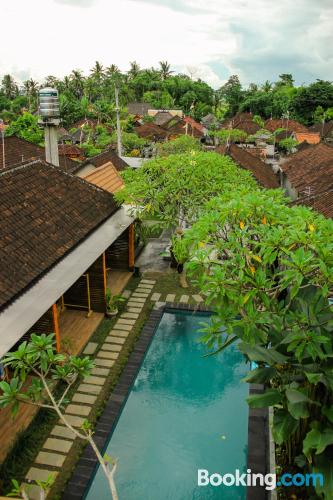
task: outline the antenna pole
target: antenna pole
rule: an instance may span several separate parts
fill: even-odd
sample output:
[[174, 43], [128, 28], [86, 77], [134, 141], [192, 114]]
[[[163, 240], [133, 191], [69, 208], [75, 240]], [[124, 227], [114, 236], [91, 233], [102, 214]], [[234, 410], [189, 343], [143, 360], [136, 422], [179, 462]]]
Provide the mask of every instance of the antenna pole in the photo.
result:
[[117, 146], [118, 156], [122, 156], [122, 140], [121, 135], [120, 118], [119, 99], [119, 90], [117, 84], [115, 86], [115, 93], [116, 111], [117, 131]]

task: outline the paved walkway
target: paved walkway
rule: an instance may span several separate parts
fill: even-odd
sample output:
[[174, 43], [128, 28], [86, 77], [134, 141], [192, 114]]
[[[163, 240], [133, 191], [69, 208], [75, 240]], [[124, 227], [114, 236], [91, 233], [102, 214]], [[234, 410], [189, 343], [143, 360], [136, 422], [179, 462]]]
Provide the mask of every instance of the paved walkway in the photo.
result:
[[[82, 354], [93, 357], [95, 365], [90, 375], [84, 379], [77, 389], [65, 411], [67, 421], [74, 427], [79, 428], [89, 416], [106, 381], [112, 367], [117, 359], [128, 336], [134, 327], [144, 306], [147, 301], [155, 302], [155, 307], [159, 307], [165, 303], [174, 301], [176, 295], [170, 294], [163, 296], [159, 293], [152, 293], [156, 280], [142, 279], [135, 290], [131, 293], [125, 291], [124, 295], [129, 296], [125, 310], [118, 319], [101, 346], [94, 342], [88, 342]], [[61, 472], [61, 468], [76, 438], [74, 434], [59, 420], [44, 443], [42, 449], [36, 457], [35, 462], [26, 475], [26, 482], [37, 480], [44, 480], [51, 475], [55, 477]], [[186, 303], [192, 298], [197, 304], [204, 300], [198, 295], [181, 295], [179, 302]], [[39, 499], [39, 490], [37, 486], [31, 485], [29, 491], [29, 496], [31, 500]]]

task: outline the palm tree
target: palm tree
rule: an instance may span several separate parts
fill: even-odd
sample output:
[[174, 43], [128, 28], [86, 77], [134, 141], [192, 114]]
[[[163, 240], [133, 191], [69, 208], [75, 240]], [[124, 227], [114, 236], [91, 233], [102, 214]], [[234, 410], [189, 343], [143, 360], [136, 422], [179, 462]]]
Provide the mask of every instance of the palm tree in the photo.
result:
[[161, 61], [159, 62], [160, 68], [160, 73], [162, 80], [164, 80], [168, 78], [174, 72], [170, 70], [170, 64], [166, 61]]
[[19, 92], [18, 87], [14, 79], [10, 74], [5, 74], [2, 80], [2, 82], [1, 89], [3, 93], [8, 99], [12, 99], [16, 97], [17, 96]]
[[106, 75], [109, 77], [111, 77], [120, 73], [120, 71], [117, 65], [113, 64], [110, 65], [110, 66], [106, 68]]
[[130, 69], [128, 73], [131, 78], [135, 78], [139, 73], [140, 72], [140, 68], [139, 64], [135, 61], [131, 62], [130, 63]]
[[56, 87], [59, 85], [59, 81], [58, 80], [55, 76], [51, 75], [50, 75], [46, 77], [44, 84], [47, 87]]
[[91, 70], [91, 75], [95, 80], [95, 81], [99, 82], [103, 79], [104, 75], [104, 69], [102, 64], [98, 61], [96, 61], [94, 66]]
[[72, 83], [72, 88], [74, 93], [78, 99], [81, 99], [83, 95], [84, 85], [84, 78], [81, 71], [79, 70], [73, 70], [70, 75], [69, 77]]
[[272, 83], [267, 80], [266, 80], [264, 84], [262, 85], [262, 89], [263, 91], [268, 93], [269, 92], [272, 90]]

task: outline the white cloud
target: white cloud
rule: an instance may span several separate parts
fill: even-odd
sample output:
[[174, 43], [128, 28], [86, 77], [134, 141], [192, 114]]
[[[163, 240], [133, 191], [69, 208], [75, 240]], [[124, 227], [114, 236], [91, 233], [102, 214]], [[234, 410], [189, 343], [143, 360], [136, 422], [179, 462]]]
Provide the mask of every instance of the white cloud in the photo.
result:
[[[154, 0], [34, 0], [32, 12], [31, 2], [12, 0], [2, 6], [2, 40], [6, 42], [0, 45], [0, 76], [10, 71], [19, 77], [25, 74], [40, 79], [50, 74], [62, 77], [76, 67], [87, 73], [97, 59], [105, 65], [116, 64], [123, 70], [129, 69], [129, 61], [137, 60], [143, 67], [157, 66], [159, 60], [168, 60], [174, 69], [198, 66], [201, 78], [218, 87], [230, 74], [238, 73], [243, 82], [273, 80], [282, 72], [292, 72], [299, 82], [320, 78], [333, 79], [331, 21], [332, 17], [331, 0], [293, 0], [281, 0], [275, 3], [262, 0]], [[15, 34], [12, 28], [15, 24]]]

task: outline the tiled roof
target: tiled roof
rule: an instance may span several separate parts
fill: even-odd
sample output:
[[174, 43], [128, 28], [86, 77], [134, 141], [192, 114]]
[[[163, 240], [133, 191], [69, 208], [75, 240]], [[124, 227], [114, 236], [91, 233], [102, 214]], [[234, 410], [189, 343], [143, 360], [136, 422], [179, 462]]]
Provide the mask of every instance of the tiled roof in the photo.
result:
[[0, 224], [0, 308], [5, 306], [38, 279], [118, 209], [112, 194], [94, 186], [84, 180], [42, 161], [34, 161], [3, 171], [0, 175], [0, 209], [1, 213]]
[[238, 112], [233, 118], [225, 120], [221, 123], [221, 128], [225, 129], [226, 128], [238, 129], [243, 131], [249, 135], [253, 135], [261, 129], [253, 120], [253, 114], [246, 112]]
[[[263, 162], [259, 159], [249, 153], [244, 149], [232, 144], [227, 150], [226, 148], [226, 153], [241, 167], [247, 170], [249, 170], [260, 185], [266, 188], [279, 188], [279, 181], [277, 175], [273, 171], [269, 165]], [[223, 152], [217, 148], [216, 151], [220, 153]]]
[[143, 102], [132, 102], [127, 104], [127, 109], [129, 114], [143, 116], [147, 114], [149, 109], [151, 108], [151, 105], [147, 103]]
[[168, 134], [168, 132], [163, 128], [153, 123], [147, 123], [135, 128], [135, 131], [138, 136], [142, 138], [153, 139], [155, 140], [167, 138]]
[[172, 118], [172, 115], [167, 111], [159, 111], [154, 117], [154, 123], [159, 126], [161, 126]]
[[321, 213], [326, 217], [331, 218], [333, 217], [333, 187], [329, 188], [331, 189], [326, 189], [314, 195], [306, 196], [303, 197], [294, 202], [294, 204], [308, 206]]
[[[35, 159], [45, 160], [45, 150], [41, 147], [15, 136], [8, 137], [5, 137], [5, 161], [6, 167], [10, 167], [14, 165], [17, 165], [30, 160], [37, 160]], [[59, 155], [59, 159], [60, 167], [69, 172], [73, 172], [78, 167], [78, 163], [63, 155]], [[0, 147], [0, 169], [3, 164], [3, 156], [2, 147]]]
[[82, 149], [75, 145], [69, 144], [59, 144], [59, 155], [73, 156], [76, 157], [83, 157], [84, 159], [84, 153]]
[[333, 120], [331, 120], [331, 121], [323, 123], [313, 125], [308, 129], [312, 132], [318, 132], [322, 138], [331, 137], [333, 138]]
[[306, 147], [291, 155], [290, 159], [281, 165], [282, 170], [292, 186], [299, 193], [315, 194], [322, 190], [323, 183], [327, 188], [333, 177], [333, 148], [323, 143]]
[[183, 119], [191, 128], [195, 129], [199, 132], [203, 134], [204, 132], [204, 127], [203, 125], [199, 123], [191, 117], [187, 116], [186, 115]]
[[118, 191], [124, 187], [124, 183], [122, 179], [117, 170], [111, 162], [109, 162], [104, 165], [93, 170], [83, 175], [83, 178], [87, 181], [109, 192], [114, 193]]
[[283, 128], [289, 131], [305, 133], [309, 132], [308, 131], [307, 127], [296, 121], [291, 119], [290, 120], [282, 119], [268, 119], [265, 123], [265, 129], [266, 129], [272, 132], [280, 128]]
[[123, 159], [119, 157], [117, 153], [111, 148], [109, 148], [99, 154], [87, 159], [83, 162], [77, 167], [76, 171], [79, 170], [86, 165], [91, 164], [97, 168], [106, 164], [107, 163], [111, 162], [118, 171], [120, 171], [127, 167], [128, 165]]
[[299, 143], [305, 142], [309, 144], [318, 144], [320, 141], [320, 134], [317, 132], [310, 132], [304, 133], [300, 132], [296, 132], [295, 134], [295, 138], [298, 142]]

